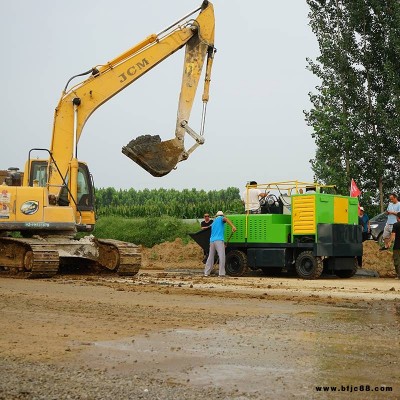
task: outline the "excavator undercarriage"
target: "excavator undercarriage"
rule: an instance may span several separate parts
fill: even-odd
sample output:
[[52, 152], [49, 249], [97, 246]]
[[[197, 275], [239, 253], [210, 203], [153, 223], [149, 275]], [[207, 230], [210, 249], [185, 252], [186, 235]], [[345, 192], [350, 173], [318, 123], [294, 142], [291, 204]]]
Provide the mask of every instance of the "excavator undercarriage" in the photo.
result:
[[95, 272], [110, 271], [122, 276], [135, 276], [139, 270], [141, 263], [140, 246], [125, 242], [109, 239], [98, 239], [90, 236], [77, 240], [67, 236], [41, 236], [35, 235], [31, 238], [20, 238], [0, 237], [0, 272], [15, 275], [22, 275], [29, 278], [48, 278], [54, 276], [63, 269], [70, 271], [91, 270]]

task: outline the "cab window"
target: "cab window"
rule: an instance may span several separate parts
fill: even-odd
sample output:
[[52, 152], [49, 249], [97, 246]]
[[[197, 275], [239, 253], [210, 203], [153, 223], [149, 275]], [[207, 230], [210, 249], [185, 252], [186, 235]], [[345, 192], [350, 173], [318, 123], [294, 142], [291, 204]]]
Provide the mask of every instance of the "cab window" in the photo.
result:
[[[94, 204], [92, 184], [90, 177], [89, 170], [85, 164], [80, 164], [79, 166], [77, 178], [77, 197], [76, 201], [78, 210], [83, 211], [93, 210], [93, 202]], [[59, 199], [59, 205], [69, 205], [68, 196], [68, 191], [66, 187], [63, 187], [60, 192]], [[65, 180], [68, 186], [69, 178], [69, 174]]]
[[34, 182], [37, 182], [38, 186], [43, 187], [45, 187], [47, 183], [47, 161], [31, 161], [31, 166], [29, 184], [31, 186], [33, 186]]

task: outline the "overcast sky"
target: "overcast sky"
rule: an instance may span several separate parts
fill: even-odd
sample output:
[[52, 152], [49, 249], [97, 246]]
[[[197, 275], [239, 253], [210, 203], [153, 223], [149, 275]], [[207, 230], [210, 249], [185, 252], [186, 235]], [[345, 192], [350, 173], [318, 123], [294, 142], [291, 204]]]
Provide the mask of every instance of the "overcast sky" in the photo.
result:
[[[102, 106], [88, 119], [79, 144], [78, 158], [88, 163], [97, 187], [133, 188], [220, 189], [232, 186], [242, 189], [247, 181], [255, 179], [259, 183], [289, 180], [313, 181], [309, 160], [314, 156], [315, 145], [304, 119], [303, 110], [311, 108], [307, 92], [313, 91], [318, 81], [306, 68], [306, 57], [315, 58], [318, 54], [317, 42], [308, 24], [308, 7], [305, 0], [274, 1], [270, 0], [214, 0], [216, 23], [215, 45], [218, 51], [215, 57], [205, 131], [206, 142], [185, 161], [178, 164], [178, 169], [161, 178], [155, 178], [121, 153], [121, 147], [141, 134], [159, 134], [163, 140], [173, 139], [184, 53], [180, 50]], [[112, 59], [152, 33], [157, 33], [200, 5], [202, 1], [186, 0], [110, 1], [73, 0], [65, 1], [43, 0], [1, 1], [0, 26], [2, 60], [0, 67], [2, 130], [2, 158], [0, 169], [17, 166], [22, 170], [30, 149], [35, 147], [50, 148], [53, 113], [65, 84], [70, 77]], [[192, 128], [199, 132], [201, 99], [200, 92], [190, 122]]]

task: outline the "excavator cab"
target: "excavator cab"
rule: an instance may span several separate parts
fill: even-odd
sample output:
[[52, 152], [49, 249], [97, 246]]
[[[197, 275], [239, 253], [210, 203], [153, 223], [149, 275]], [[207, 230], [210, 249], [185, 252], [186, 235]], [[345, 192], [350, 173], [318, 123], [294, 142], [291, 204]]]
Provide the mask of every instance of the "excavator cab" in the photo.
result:
[[[81, 222], [75, 225], [77, 231], [92, 231], [94, 227], [94, 222], [95, 218], [94, 211], [95, 204], [94, 191], [94, 185], [92, 180], [92, 176], [86, 163], [79, 161], [77, 166], [76, 181], [76, 194], [72, 193], [69, 173], [64, 177], [62, 185], [59, 186], [59, 191], [57, 195], [52, 191], [48, 193], [48, 202], [49, 206], [57, 206], [66, 207], [73, 206], [76, 213], [76, 219]], [[40, 159], [28, 160], [28, 168], [26, 172], [26, 180], [23, 186], [46, 188], [48, 187], [48, 180], [49, 160]]]

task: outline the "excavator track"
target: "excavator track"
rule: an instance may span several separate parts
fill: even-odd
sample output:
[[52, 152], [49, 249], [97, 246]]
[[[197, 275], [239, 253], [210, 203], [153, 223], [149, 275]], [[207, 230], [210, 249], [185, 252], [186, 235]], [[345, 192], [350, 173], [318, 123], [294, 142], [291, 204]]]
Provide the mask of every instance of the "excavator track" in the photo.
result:
[[51, 277], [57, 274], [59, 267], [59, 252], [52, 246], [34, 239], [4, 238], [0, 238], [0, 244], [1, 260], [0, 265], [5, 266], [5, 269], [12, 272], [24, 272], [27, 278], [46, 278]]
[[138, 273], [141, 263], [141, 247], [134, 244], [110, 239], [87, 239], [75, 240], [69, 237], [31, 238], [16, 238], [0, 237], [0, 270], [10, 275], [17, 275], [29, 278], [49, 278], [57, 274], [60, 268], [60, 263], [79, 266], [85, 261], [94, 262], [99, 267], [96, 271], [108, 270], [123, 276], [133, 276]]
[[31, 245], [31, 251], [25, 254], [25, 263], [29, 265], [30, 268], [28, 278], [48, 278], [53, 276], [57, 274], [59, 269], [59, 255], [56, 250], [50, 249], [45, 246], [37, 245]]
[[98, 263], [105, 268], [116, 271], [120, 276], [132, 276], [137, 274], [141, 265], [141, 247], [134, 244], [111, 239], [97, 239], [99, 246], [99, 256]]

